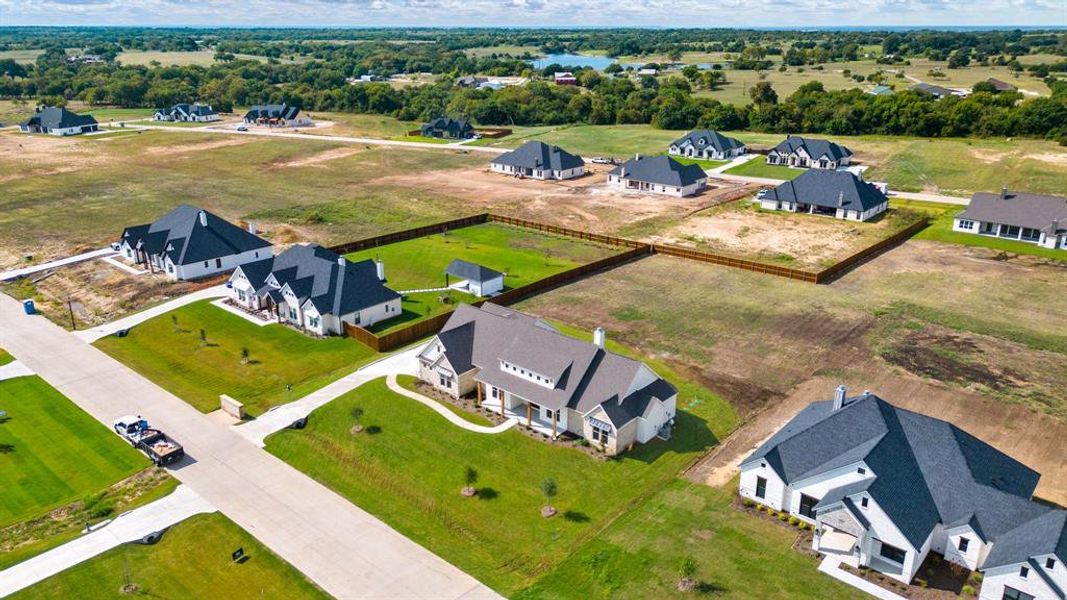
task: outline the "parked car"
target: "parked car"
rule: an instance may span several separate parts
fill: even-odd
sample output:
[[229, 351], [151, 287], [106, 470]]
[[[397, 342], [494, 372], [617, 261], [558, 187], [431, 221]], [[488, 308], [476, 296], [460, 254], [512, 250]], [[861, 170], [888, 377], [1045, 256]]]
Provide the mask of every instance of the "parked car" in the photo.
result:
[[246, 125], [238, 125], [236, 129], [237, 131], [246, 132], [248, 131], [248, 129]]
[[599, 157], [593, 157], [590, 162], [597, 164], [615, 164], [615, 159], [610, 157], [603, 157], [597, 156]]
[[116, 433], [126, 440], [134, 447], [144, 452], [155, 465], [161, 466], [173, 463], [184, 457], [184, 450], [182, 446], [171, 439], [162, 431], [150, 427], [148, 421], [139, 416], [132, 416], [128, 415], [115, 420], [113, 426]]
[[761, 200], [765, 198], [770, 191], [772, 189], [768, 188], [762, 188], [757, 192], [756, 197], [757, 200]]

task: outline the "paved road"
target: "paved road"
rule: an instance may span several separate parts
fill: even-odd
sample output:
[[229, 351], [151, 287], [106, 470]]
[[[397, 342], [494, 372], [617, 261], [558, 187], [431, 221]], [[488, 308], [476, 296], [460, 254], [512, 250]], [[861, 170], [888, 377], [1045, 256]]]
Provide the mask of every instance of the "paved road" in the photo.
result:
[[181, 484], [170, 495], [117, 517], [108, 525], [20, 563], [0, 572], [0, 597], [7, 596], [123, 544], [143, 539], [146, 535], [163, 530], [197, 514], [215, 512], [215, 508], [187, 486]]
[[343, 598], [475, 599], [500, 597], [473, 578], [388, 527], [378, 519], [236, 434], [230, 427], [207, 416], [100, 351], [39, 316], [24, 315], [18, 302], [0, 293], [0, 345], [104, 425], [120, 414], [141, 414], [182, 443], [189, 456], [169, 472], [333, 596]]
[[112, 334], [122, 329], [127, 329], [180, 307], [202, 300], [217, 298], [227, 294], [225, 285], [218, 285], [184, 295], [139, 312], [117, 320], [90, 328], [73, 332], [74, 336], [88, 343], [92, 343], [99, 339]]
[[516, 418], [510, 418], [495, 426], [485, 426], [476, 424], [464, 419], [438, 402], [423, 395], [406, 389], [399, 385], [395, 373], [387, 376], [387, 385], [390, 390], [420, 403], [435, 411], [451, 423], [465, 430], [477, 433], [494, 434], [506, 431], [519, 423]]
[[2, 272], [0, 272], [0, 281], [4, 281], [46, 270], [62, 266], [106, 256], [118, 254], [110, 248], [105, 248], [36, 265]]

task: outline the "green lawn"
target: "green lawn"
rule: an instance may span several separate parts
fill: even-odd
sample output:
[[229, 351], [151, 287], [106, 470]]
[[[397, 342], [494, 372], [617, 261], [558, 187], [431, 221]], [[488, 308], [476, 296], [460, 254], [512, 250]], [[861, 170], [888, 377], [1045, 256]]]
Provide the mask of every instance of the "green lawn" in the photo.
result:
[[[373, 351], [351, 339], [339, 337], [316, 339], [277, 324], [260, 327], [203, 301], [182, 307], [132, 328], [126, 338], [109, 336], [96, 342], [97, 347], [204, 412], [219, 409], [219, 394], [227, 394], [245, 404], [246, 409], [252, 417], [261, 414], [271, 407], [301, 397], [354, 370], [375, 356]], [[241, 364], [241, 347], [249, 348], [249, 364]], [[202, 344], [198, 335], [203, 329], [208, 343]], [[288, 393], [285, 388], [288, 383], [293, 388]], [[172, 316], [177, 318], [177, 328], [173, 323]]]
[[149, 466], [147, 459], [37, 376], [28, 376], [0, 381], [0, 410], [7, 411], [7, 417], [0, 421], [0, 481], [4, 482], [0, 500], [0, 527], [37, 515], [91, 493], [95, 493]]
[[13, 361], [14, 357], [6, 351], [0, 348], [0, 366], [7, 364]]
[[[51, 598], [108, 599], [126, 596], [120, 590], [128, 581], [137, 586], [137, 592], [128, 595], [162, 598], [329, 598], [293, 567], [272, 553], [249, 534], [219, 513], [193, 516], [173, 527], [154, 545], [126, 544], [75, 566], [11, 596], [12, 599]], [[240, 546], [249, 558], [241, 564], [231, 562], [231, 553]]]
[[[573, 448], [550, 445], [513, 430], [497, 435], [475, 434], [455, 427], [429, 409], [388, 390], [380, 378], [318, 409], [304, 431], [282, 431], [269, 438], [266, 449], [378, 516], [403, 533], [507, 596], [537, 581], [578, 548], [598, 536], [616, 518], [669, 483], [688, 464], [738, 424], [735, 410], [711, 391], [678, 375], [670, 366], [653, 360], [648, 365], [679, 387], [678, 424], [671, 442], [655, 441], [613, 460], [601, 461]], [[538, 484], [548, 476], [557, 480], [559, 491], [552, 503], [562, 513], [554, 519], [543, 519], [538, 512], [545, 503]], [[477, 470], [480, 496], [472, 500], [459, 495], [467, 465]], [[364, 409], [363, 423], [369, 431], [356, 437], [350, 433], [352, 407]], [[611, 350], [625, 351], [609, 339]], [[578, 331], [565, 327], [564, 333], [578, 335]], [[411, 378], [400, 379], [410, 386]]]
[[[455, 258], [467, 260], [505, 273], [505, 289], [511, 289], [613, 254], [612, 248], [560, 236], [551, 236], [516, 227], [494, 223], [487, 223], [352, 253], [346, 256], [352, 261], [379, 257], [383, 261], [389, 287], [397, 291], [443, 287], [445, 283], [444, 269]], [[408, 294], [403, 303], [404, 314], [399, 318], [382, 323], [374, 331], [385, 331], [421, 318], [454, 309], [455, 302], [472, 301], [474, 297], [463, 293], [451, 292], [453, 303], [442, 303], [441, 292]]]
[[414, 142], [434, 144], [448, 144], [457, 141], [447, 139], [430, 137], [410, 135], [405, 135], [392, 138], [392, 139], [397, 141]]
[[684, 165], [695, 164], [706, 170], [715, 169], [728, 163], [731, 161], [725, 160], [710, 160], [690, 158], [679, 156], [671, 156], [674, 160]]
[[928, 202], [900, 200], [893, 200], [891, 205], [899, 207], [925, 211], [931, 215], [931, 225], [916, 235], [914, 239], [923, 239], [968, 246], [983, 247], [1014, 254], [1032, 255], [1067, 262], [1067, 250], [1044, 248], [1030, 243], [968, 233], [957, 232], [952, 230], [955, 215], [965, 209], [961, 206], [951, 206]]
[[807, 170], [778, 165], [771, 165], [766, 163], [766, 158], [762, 156], [757, 156], [746, 162], [726, 170], [725, 173], [733, 175], [753, 177], [759, 177], [783, 180], [790, 180], [796, 178]]

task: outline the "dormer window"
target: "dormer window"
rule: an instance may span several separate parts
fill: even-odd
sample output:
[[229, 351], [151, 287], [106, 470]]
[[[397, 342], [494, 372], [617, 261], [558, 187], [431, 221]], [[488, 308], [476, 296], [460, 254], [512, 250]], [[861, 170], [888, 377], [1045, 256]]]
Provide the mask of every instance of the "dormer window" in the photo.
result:
[[867, 508], [869, 503], [869, 499], [865, 496], [861, 498], [861, 507], [866, 508]]
[[1024, 579], [1028, 577], [1029, 572], [1029, 568], [1026, 566], [1021, 566], [1019, 574], [1020, 577]]
[[865, 475], [867, 471], [866, 470], [864, 467], [860, 467], [857, 469], [857, 473], [861, 475]]
[[1047, 558], [1045, 565], [1046, 569], [1051, 570], [1055, 569], [1056, 561], [1054, 558]]
[[965, 537], [961, 537], [958, 542], [958, 549], [960, 553], [966, 553], [968, 549], [969, 545], [969, 539]]

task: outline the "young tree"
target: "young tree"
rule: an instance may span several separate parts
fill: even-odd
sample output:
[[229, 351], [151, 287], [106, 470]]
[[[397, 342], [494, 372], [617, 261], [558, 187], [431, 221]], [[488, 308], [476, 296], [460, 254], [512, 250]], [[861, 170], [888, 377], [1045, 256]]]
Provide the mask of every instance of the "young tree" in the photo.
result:
[[548, 503], [546, 506], [542, 507], [541, 512], [542, 516], [546, 518], [554, 516], [557, 512], [555, 508], [550, 504], [553, 497], [555, 497], [558, 491], [557, 485], [554, 479], [550, 478], [546, 478], [541, 482], [540, 487], [542, 493]]
[[248, 347], [241, 347], [241, 364], [247, 364], [249, 361], [250, 353]]
[[760, 81], [750, 89], [749, 94], [753, 101], [757, 106], [778, 104], [778, 95], [769, 82], [764, 81]]
[[352, 434], [360, 433], [363, 429], [361, 422], [361, 420], [364, 414], [364, 410], [358, 406], [353, 406], [350, 410], [350, 415], [354, 423], [351, 429]]
[[205, 330], [201, 328], [200, 330], [199, 328], [199, 338], [200, 344], [201, 346], [205, 346], [207, 342], [206, 334]]
[[697, 566], [695, 559], [691, 556], [686, 556], [681, 563], [679, 570], [679, 580], [677, 586], [680, 591], [688, 591], [693, 589], [696, 585], [695, 577]]
[[477, 494], [477, 489], [475, 488], [478, 478], [478, 474], [477, 470], [470, 466], [467, 466], [465, 470], [464, 477], [465, 487], [462, 487], [461, 494], [466, 497], [472, 497]]

